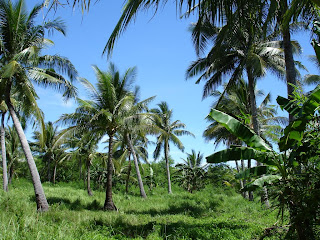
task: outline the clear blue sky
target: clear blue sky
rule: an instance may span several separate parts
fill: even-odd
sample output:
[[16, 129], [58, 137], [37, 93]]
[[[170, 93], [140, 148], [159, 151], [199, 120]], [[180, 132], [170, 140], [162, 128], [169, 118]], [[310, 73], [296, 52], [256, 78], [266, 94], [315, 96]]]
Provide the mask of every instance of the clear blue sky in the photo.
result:
[[[202, 100], [202, 91], [203, 85], [195, 85], [193, 80], [185, 81], [185, 72], [188, 66], [196, 57], [188, 30], [190, 23], [196, 19], [180, 19], [175, 4], [170, 2], [162, 9], [162, 7], [154, 17], [152, 11], [140, 13], [133, 24], [129, 26], [127, 30], [116, 43], [112, 58], [107, 60], [106, 56], [102, 56], [102, 51], [114, 27], [120, 16], [124, 1], [115, 0], [111, 1], [100, 1], [92, 5], [89, 12], [82, 14], [80, 9], [72, 10], [70, 6], [60, 7], [53, 17], [61, 17], [67, 25], [67, 36], [65, 37], [58, 33], [48, 37], [55, 42], [54, 46], [47, 50], [51, 54], [58, 54], [69, 58], [73, 63], [79, 72], [80, 76], [87, 78], [95, 85], [96, 81], [91, 65], [97, 65], [100, 69], [107, 70], [108, 60], [114, 62], [121, 72], [130, 67], [136, 66], [138, 70], [136, 84], [141, 87], [141, 100], [155, 95], [157, 96], [151, 107], [162, 101], [166, 101], [173, 110], [173, 120], [179, 119], [187, 125], [187, 129], [195, 134], [196, 138], [188, 137], [180, 137], [185, 147], [185, 152], [190, 152], [192, 148], [203, 153], [205, 157], [215, 151], [213, 143], [207, 143], [202, 139], [202, 134], [207, 125], [204, 119], [209, 112], [212, 99]], [[64, 104], [60, 94], [48, 89], [37, 88], [40, 97], [39, 106], [45, 112], [45, 121], [56, 121], [64, 113], [72, 113], [77, 105], [72, 101]], [[259, 81], [258, 87], [266, 92], [272, 92], [274, 100], [278, 94], [286, 97], [286, 89], [284, 83], [269, 75], [268, 77]], [[304, 49], [304, 55], [314, 54], [310, 45], [310, 36], [305, 33], [297, 36]], [[176, 162], [186, 155], [172, 145], [170, 153]], [[301, 61], [316, 74], [314, 69], [304, 56]], [[87, 98], [84, 89], [77, 83], [81, 98]], [[27, 0], [29, 10], [36, 3], [41, 1]], [[45, 9], [39, 20], [47, 13]], [[150, 146], [149, 153], [153, 151], [154, 147]], [[149, 160], [153, 160], [150, 153]]]

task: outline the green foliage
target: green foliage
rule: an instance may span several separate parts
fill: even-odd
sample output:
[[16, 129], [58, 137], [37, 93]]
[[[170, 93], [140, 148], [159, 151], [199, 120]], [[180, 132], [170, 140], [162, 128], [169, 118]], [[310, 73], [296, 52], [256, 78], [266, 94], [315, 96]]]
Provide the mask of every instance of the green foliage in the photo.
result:
[[[291, 227], [289, 233], [292, 234], [296, 230], [300, 239], [316, 239], [315, 232], [319, 225], [320, 214], [318, 210], [320, 205], [318, 200], [320, 189], [320, 183], [319, 179], [320, 169], [319, 147], [320, 147], [319, 139], [320, 135], [318, 109], [320, 105], [320, 85], [306, 97], [302, 97], [298, 96], [292, 101], [279, 97], [278, 102], [282, 108], [288, 110], [291, 114], [295, 113], [295, 119], [288, 125], [284, 131], [284, 136], [280, 139], [279, 144], [280, 150], [290, 150], [290, 153], [277, 153], [271, 150], [267, 151], [261, 149], [259, 145], [255, 145], [257, 138], [247, 134], [250, 129], [244, 130], [246, 127], [232, 117], [214, 110], [211, 115], [216, 121], [221, 122], [226, 125], [228, 130], [251, 147], [233, 147], [216, 153], [206, 158], [210, 162], [224, 162], [229, 160], [248, 159], [255, 159], [268, 165], [276, 167], [277, 175], [266, 175], [254, 180], [242, 189], [249, 190], [271, 185], [274, 193], [272, 196], [276, 201], [276, 205], [282, 214], [286, 208], [289, 210]], [[262, 169], [260, 174], [257, 168], [241, 173], [242, 177], [251, 173], [256, 173], [260, 175], [267, 171]], [[236, 131], [241, 128], [244, 131]]]

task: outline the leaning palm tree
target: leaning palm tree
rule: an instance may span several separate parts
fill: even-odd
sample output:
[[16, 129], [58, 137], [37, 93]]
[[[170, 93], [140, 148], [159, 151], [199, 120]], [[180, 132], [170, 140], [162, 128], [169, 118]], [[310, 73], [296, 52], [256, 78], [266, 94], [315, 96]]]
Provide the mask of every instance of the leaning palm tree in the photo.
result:
[[186, 126], [180, 120], [172, 121], [172, 109], [169, 109], [167, 102], [162, 102], [156, 106], [159, 107], [150, 110], [153, 115], [152, 119], [154, 128], [158, 133], [157, 136], [156, 148], [153, 154], [155, 159], [158, 159], [163, 148], [164, 152], [164, 156], [166, 163], [166, 169], [168, 184], [168, 193], [170, 194], [172, 193], [171, 184], [169, 162], [169, 153], [170, 149], [169, 142], [171, 142], [177, 147], [184, 152], [184, 146], [180, 140], [179, 140], [178, 136], [189, 135], [194, 136], [190, 131], [184, 130]]
[[113, 164], [112, 160], [113, 156], [113, 152], [114, 136], [124, 123], [124, 121], [130, 114], [131, 109], [134, 103], [134, 96], [129, 90], [132, 82], [135, 76], [135, 68], [128, 69], [122, 77], [114, 64], [110, 64], [108, 72], [101, 71], [97, 66], [93, 67], [98, 81], [96, 89], [89, 81], [83, 79], [81, 80], [90, 93], [91, 100], [84, 100], [78, 99], [79, 106], [73, 114], [65, 114], [60, 118], [60, 122], [73, 125], [67, 129], [66, 132], [74, 131], [79, 133], [88, 131], [96, 135], [97, 139], [100, 140], [105, 135], [109, 136], [108, 143], [107, 180], [106, 189], [106, 197], [104, 205], [104, 210], [117, 210], [112, 198], [112, 182]]
[[75, 78], [77, 73], [74, 67], [67, 59], [54, 55], [41, 55], [41, 49], [53, 42], [44, 37], [46, 30], [57, 30], [64, 33], [64, 26], [60, 20], [56, 20], [45, 23], [42, 25], [35, 25], [35, 19], [43, 5], [36, 5], [29, 14], [26, 9], [24, 0], [20, 0], [14, 4], [10, 1], [6, 0], [0, 0], [0, 13], [1, 23], [0, 27], [1, 57], [1, 89], [5, 89], [3, 99], [4, 99], [13, 122], [19, 136], [23, 150], [26, 156], [28, 164], [31, 174], [35, 192], [37, 207], [38, 211], [44, 211], [48, 210], [48, 205], [41, 183], [39, 174], [36, 166], [28, 143], [20, 122], [15, 108], [11, 100], [11, 94], [16, 90], [28, 98], [36, 110], [36, 115], [44, 128], [41, 111], [38, 108], [35, 99], [37, 98], [33, 84], [48, 86], [52, 86], [64, 93], [64, 98], [72, 97], [75, 93], [75, 89], [71, 83], [58, 73], [66, 74], [71, 80]]

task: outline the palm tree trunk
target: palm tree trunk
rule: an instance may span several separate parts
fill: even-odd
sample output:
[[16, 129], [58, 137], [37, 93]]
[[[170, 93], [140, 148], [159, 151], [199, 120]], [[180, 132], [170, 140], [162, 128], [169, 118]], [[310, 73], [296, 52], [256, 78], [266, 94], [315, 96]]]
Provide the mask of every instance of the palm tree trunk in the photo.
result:
[[5, 130], [4, 126], [5, 112], [2, 112], [1, 121], [1, 145], [2, 157], [3, 175], [3, 190], [7, 192], [8, 192], [8, 184], [7, 167], [6, 153], [5, 142]]
[[11, 184], [12, 183], [12, 179], [14, 174], [14, 167], [12, 163], [9, 169], [9, 175], [8, 184]]
[[125, 190], [128, 195], [129, 182], [131, 171], [131, 153], [129, 153], [128, 160], [129, 158], [128, 163], [128, 169], [126, 183], [126, 190]]
[[[290, 27], [288, 23], [287, 25], [282, 27], [283, 45], [284, 49], [285, 61], [286, 71], [286, 75], [287, 89], [288, 99], [292, 99], [292, 94], [294, 90], [294, 86], [296, 86], [296, 73], [294, 60], [293, 55], [291, 40], [291, 38]], [[279, 19], [279, 23], [282, 24], [282, 20], [284, 15], [288, 9], [288, 4], [287, 0], [282, 0], [281, 2], [282, 4], [281, 8], [282, 7], [281, 11], [282, 13]], [[290, 113], [289, 116], [289, 122], [293, 121], [293, 117]]]
[[87, 191], [89, 196], [92, 196], [93, 195], [90, 185], [91, 178], [90, 173], [90, 164], [91, 166], [90, 159], [87, 164]]
[[[244, 160], [241, 160], [241, 166], [242, 172], [245, 171], [245, 167]], [[245, 191], [244, 193], [243, 191], [244, 197], [244, 198], [248, 199], [249, 197], [249, 195], [247, 191]], [[243, 179], [243, 185], [246, 186], [246, 181], [247, 180]]]
[[52, 160], [52, 155], [50, 155], [48, 159], [47, 166], [47, 181], [50, 182], [52, 181], [51, 172], [51, 168], [50, 167]]
[[165, 147], [164, 151], [166, 164], [166, 168], [168, 183], [168, 193], [171, 194], [172, 194], [171, 184], [170, 173], [170, 169], [168, 156], [169, 148], [169, 144], [167, 140], [165, 142]]
[[[240, 173], [240, 170], [239, 165], [237, 160], [235, 160], [236, 168], [238, 173]], [[241, 190], [244, 186], [243, 181], [242, 179], [241, 179], [239, 179], [240, 185]], [[241, 193], [244, 198], [245, 198], [245, 193], [243, 192]]]
[[42, 211], [43, 212], [48, 210], [49, 206], [43, 189], [42, 186], [39, 174], [34, 160], [27, 140], [23, 130], [21, 124], [11, 103], [10, 98], [7, 98], [6, 103], [13, 121], [15, 127], [21, 143], [29, 168], [31, 175], [35, 193], [37, 208], [38, 211]]
[[[249, 201], [253, 201], [254, 200], [253, 191], [249, 191]], [[248, 169], [252, 168], [251, 167], [251, 159], [248, 159]], [[251, 179], [248, 179], [248, 181], [251, 181]]]
[[130, 150], [133, 156], [134, 163], [138, 180], [138, 181], [140, 192], [141, 197], [146, 198], [147, 198], [144, 188], [143, 183], [140, 172], [139, 167], [138, 160], [134, 149], [130, 138], [129, 134], [127, 134], [127, 140], [129, 144]]
[[57, 165], [57, 161], [54, 166], [53, 177], [53, 184], [55, 184], [56, 178]]
[[[256, 134], [260, 136], [260, 132], [257, 115], [257, 110], [255, 94], [254, 89], [254, 78], [252, 72], [253, 71], [249, 68], [247, 68], [248, 84], [249, 92], [250, 104], [252, 116], [253, 129]], [[268, 209], [270, 206], [268, 198], [268, 194], [267, 189], [266, 187], [263, 187], [263, 194], [261, 200], [264, 201], [265, 204]], [[259, 162], [257, 162], [257, 166], [261, 166], [262, 164]]]
[[106, 197], [104, 205], [104, 210], [117, 210], [117, 209], [112, 199], [112, 175], [113, 169], [112, 158], [113, 140], [113, 135], [115, 134], [110, 134], [109, 137], [109, 148], [108, 155], [107, 172], [107, 176], [106, 193]]

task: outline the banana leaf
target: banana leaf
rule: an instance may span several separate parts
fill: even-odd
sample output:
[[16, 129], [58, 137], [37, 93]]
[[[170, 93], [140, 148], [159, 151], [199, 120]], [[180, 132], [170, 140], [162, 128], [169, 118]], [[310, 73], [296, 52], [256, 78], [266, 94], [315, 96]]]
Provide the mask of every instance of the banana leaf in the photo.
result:
[[249, 168], [244, 171], [241, 172], [235, 175], [235, 178], [238, 179], [248, 179], [248, 178], [261, 176], [267, 173], [268, 169], [268, 167], [266, 166], [258, 166], [250, 168]]
[[245, 142], [248, 146], [258, 150], [265, 151], [272, 151], [272, 148], [259, 136], [246, 126], [236, 119], [229, 115], [220, 111], [215, 109], [211, 109], [209, 116], [210, 117], [221, 124], [231, 133], [237, 137], [241, 140]]
[[265, 186], [270, 185], [277, 181], [281, 179], [281, 176], [277, 175], [266, 175], [264, 176], [259, 178], [248, 184], [240, 190], [243, 191], [253, 191], [259, 188], [261, 188]]
[[207, 157], [206, 158], [208, 163], [220, 163], [229, 161], [234, 160], [240, 160], [255, 159], [255, 160], [265, 164], [268, 165], [276, 166], [276, 159], [278, 155], [274, 152], [265, 152], [257, 150], [253, 148], [247, 147], [231, 147], [231, 148], [220, 151], [213, 154]]

